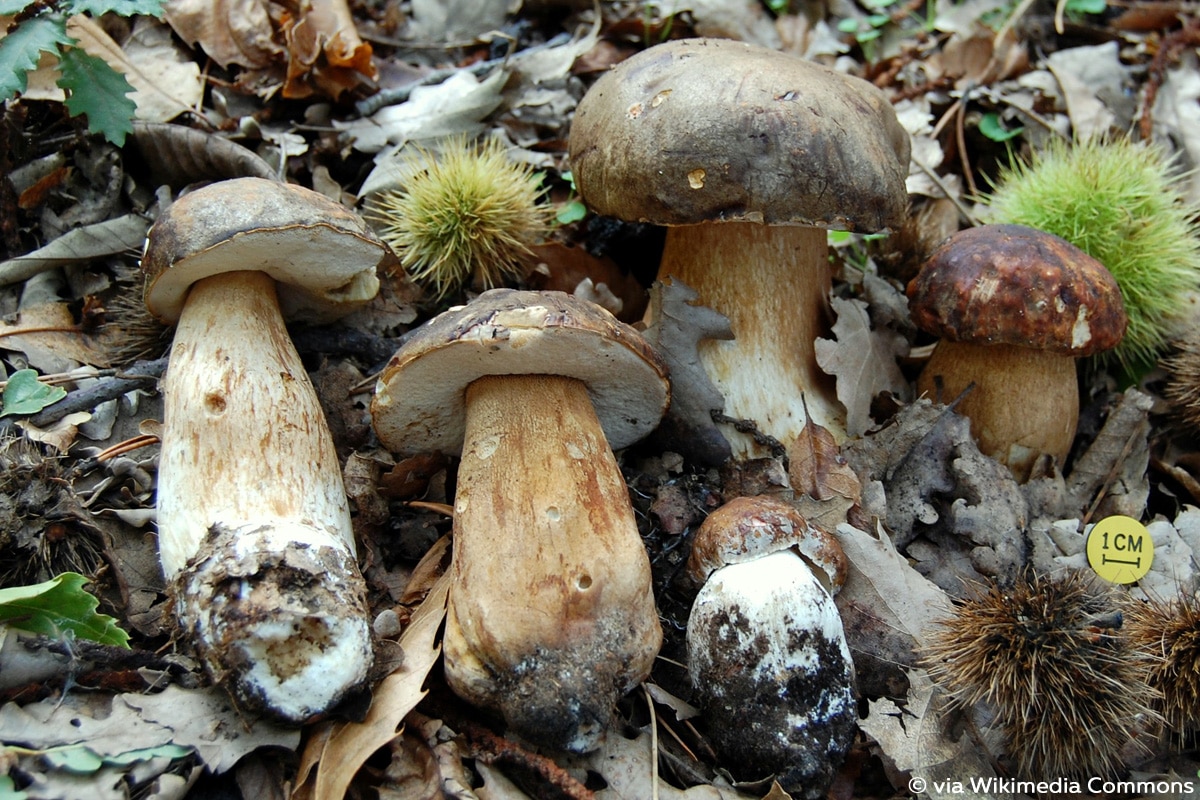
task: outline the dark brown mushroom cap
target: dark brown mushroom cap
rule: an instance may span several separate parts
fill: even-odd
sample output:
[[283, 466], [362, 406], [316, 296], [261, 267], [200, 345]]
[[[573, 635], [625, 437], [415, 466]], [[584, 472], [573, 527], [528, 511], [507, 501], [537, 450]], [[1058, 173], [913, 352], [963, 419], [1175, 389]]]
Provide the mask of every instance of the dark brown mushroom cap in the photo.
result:
[[733, 40], [691, 39], [667, 42], [637, 53], [600, 78], [579, 103], [572, 125], [569, 147], [572, 173], [582, 199], [599, 214], [660, 225], [685, 225], [713, 221], [743, 220], [872, 232], [899, 225], [906, 210], [910, 140], [884, 94], [867, 82], [781, 52]]
[[1019, 225], [997, 224], [979, 226], [958, 232], [940, 244], [906, 288], [910, 310], [916, 327], [943, 339], [982, 344], [1006, 344], [1080, 357], [1111, 349], [1119, 343], [1128, 324], [1117, 281], [1103, 265], [1078, 248], [1057, 236]]
[[833, 535], [809, 522], [796, 508], [784, 501], [767, 496], [736, 497], [710, 513], [696, 532], [686, 569], [689, 579], [696, 585], [703, 584], [713, 572], [726, 566], [754, 561], [776, 551], [794, 549], [812, 566], [824, 573], [824, 583], [832, 595], [840, 591], [848, 576], [849, 563], [840, 544]]
[[328, 322], [368, 302], [378, 292], [377, 270], [396, 258], [357, 214], [319, 193], [293, 185], [257, 178], [241, 178], [217, 182], [180, 197], [162, 214], [149, 231], [142, 263], [145, 302], [150, 312], [164, 322], [177, 322], [190, 286], [202, 278], [231, 271], [260, 270], [272, 276], [278, 284], [280, 303], [286, 318], [317, 322]]
[[635, 329], [616, 320], [603, 307], [564, 293], [492, 289], [481, 294], [465, 306], [449, 309], [416, 330], [394, 355], [381, 374], [370, 411], [378, 439], [393, 452], [411, 454], [436, 451], [456, 455], [461, 451], [465, 429], [465, 392], [471, 382], [484, 375], [551, 375], [575, 378], [585, 383], [597, 416], [611, 447], [618, 450], [646, 436], [657, 426], [668, 405], [670, 397], [667, 365]]

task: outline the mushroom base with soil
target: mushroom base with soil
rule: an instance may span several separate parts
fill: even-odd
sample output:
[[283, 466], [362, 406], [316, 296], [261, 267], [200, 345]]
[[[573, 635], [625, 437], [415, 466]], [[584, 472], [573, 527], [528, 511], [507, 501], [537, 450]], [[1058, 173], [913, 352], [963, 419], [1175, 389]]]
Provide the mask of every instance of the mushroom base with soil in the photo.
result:
[[537, 743], [579, 752], [595, 749], [610, 720], [616, 700], [647, 677], [661, 641], [648, 563], [628, 498], [628, 491], [583, 382], [569, 377], [537, 375], [497, 375], [478, 378], [466, 388], [466, 430], [455, 499], [453, 574], [444, 645], [446, 676], [452, 688], [470, 702], [500, 710], [514, 731]]
[[957, 342], [943, 339], [937, 346], [918, 379], [917, 390], [932, 399], [949, 403], [974, 382], [974, 387], [959, 402], [955, 411], [971, 420], [971, 429], [979, 444], [980, 451], [1007, 465], [1018, 480], [1025, 481], [1041, 454], [1051, 455], [1061, 469], [1071, 448], [1077, 427], [1080, 403], [1075, 360], [1072, 356], [1003, 344], [985, 345]]
[[238, 271], [205, 278], [193, 284], [179, 321], [164, 382], [165, 419], [158, 488], [159, 551], [165, 574], [177, 592], [177, 613], [215, 679], [229, 684], [241, 701], [286, 721], [301, 722], [325, 711], [364, 681], [372, 653], [364, 584], [356, 565], [351, 523], [336, 452], [313, 388], [287, 333], [272, 278], [262, 272]]
[[[830, 288], [827, 231], [815, 227], [775, 225], [741, 221], [670, 227], [658, 275], [676, 278], [697, 291], [701, 302], [729, 318], [734, 340], [701, 342], [700, 357], [712, 382], [725, 398], [725, 415], [754, 421], [761, 432], [771, 435], [786, 446], [800, 433], [806, 423], [805, 404], [814, 421], [843, 438], [846, 414], [836, 399], [833, 378], [820, 370], [816, 361], [814, 340], [829, 333], [828, 294]], [[758, 446], [745, 434], [726, 432], [736, 457], [760, 454]]]

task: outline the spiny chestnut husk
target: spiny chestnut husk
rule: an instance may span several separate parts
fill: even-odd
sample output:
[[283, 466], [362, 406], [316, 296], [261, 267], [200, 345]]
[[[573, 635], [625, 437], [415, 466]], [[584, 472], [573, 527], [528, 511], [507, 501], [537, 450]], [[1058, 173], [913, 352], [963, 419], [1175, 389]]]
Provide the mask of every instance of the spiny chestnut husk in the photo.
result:
[[996, 723], [1006, 740], [1018, 776], [1034, 780], [1112, 775], [1119, 769], [1131, 743], [1161, 722], [1153, 707], [1156, 694], [1149, 684], [1149, 660], [1131, 645], [1121, 630], [1122, 618], [1113, 596], [1079, 571], [1051, 577], [1025, 573], [1006, 589], [994, 584], [977, 587], [934, 635], [923, 657], [932, 679], [947, 690], [955, 704], [966, 709], [984, 703], [994, 712]]
[[1126, 628], [1131, 644], [1143, 653], [1150, 662], [1149, 684], [1161, 693], [1159, 707], [1170, 731], [1181, 734], [1200, 730], [1200, 597], [1186, 592], [1170, 600], [1131, 601], [1126, 611]]
[[522, 275], [532, 255], [529, 247], [542, 241], [549, 229], [550, 209], [537, 201], [542, 191], [540, 179], [528, 166], [510, 160], [501, 141], [492, 138], [477, 146], [461, 136], [443, 140], [437, 151], [418, 149], [402, 167], [406, 175], [401, 188], [385, 190], [374, 197], [364, 215], [384, 241], [394, 249], [407, 273], [419, 283], [430, 286], [439, 298], [468, 286], [477, 290], [487, 290]]
[[1130, 325], [1121, 344], [1109, 354], [1126, 368], [1151, 363], [1163, 350], [1191, 303], [1191, 295], [1200, 285], [1200, 226], [1196, 221], [1200, 208], [1188, 201], [1173, 158], [1161, 147], [1123, 138], [1091, 139], [1068, 143], [1056, 139], [1026, 162], [1015, 162], [1000, 173], [993, 192], [980, 200], [991, 208], [989, 221], [1021, 224], [1060, 236], [1101, 262], [1119, 282]]

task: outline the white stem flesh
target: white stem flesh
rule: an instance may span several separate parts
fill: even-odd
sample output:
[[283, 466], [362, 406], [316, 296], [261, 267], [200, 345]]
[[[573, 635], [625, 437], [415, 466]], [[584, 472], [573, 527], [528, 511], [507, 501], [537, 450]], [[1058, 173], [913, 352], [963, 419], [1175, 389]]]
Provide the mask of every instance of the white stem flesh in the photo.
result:
[[371, 652], [364, 584], [356, 564], [350, 517], [337, 455], [314, 389], [286, 331], [271, 277], [245, 270], [203, 279], [192, 287], [177, 328], [164, 383], [165, 420], [158, 486], [158, 523], [163, 573], [176, 586], [178, 613], [215, 679], [232, 682], [238, 697], [281, 718], [298, 722], [325, 711], [365, 678]]
[[[814, 342], [819, 337], [828, 337], [828, 295], [830, 287], [827, 235], [824, 229], [796, 226], [770, 226], [753, 222], [728, 222], [669, 228], [658, 276], [677, 278], [699, 292], [699, 301], [730, 318], [734, 341], [702, 340], [698, 354], [711, 380], [725, 398], [725, 415], [754, 421], [759, 429], [787, 446], [802, 430], [806, 422], [805, 403], [815, 422], [828, 429], [839, 441], [845, 438], [845, 412], [836, 398], [832, 378], [817, 367]], [[748, 436], [729, 429], [724, 431], [737, 458], [769, 454]]]

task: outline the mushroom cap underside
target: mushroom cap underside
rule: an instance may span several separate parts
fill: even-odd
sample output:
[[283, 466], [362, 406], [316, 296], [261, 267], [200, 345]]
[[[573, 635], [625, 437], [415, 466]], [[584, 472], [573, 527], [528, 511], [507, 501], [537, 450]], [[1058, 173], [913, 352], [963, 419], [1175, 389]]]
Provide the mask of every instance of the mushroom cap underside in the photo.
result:
[[713, 39], [687, 39], [660, 44], [629, 58], [601, 77], [579, 103], [572, 125], [569, 149], [572, 171], [582, 198], [596, 213], [666, 226], [742, 220], [872, 232], [900, 225], [906, 211], [910, 140], [885, 95], [870, 83], [784, 53], [738, 41]]
[[436, 451], [456, 455], [462, 447], [465, 429], [465, 395], [468, 384], [485, 375], [558, 375], [583, 381], [610, 446], [618, 450], [646, 436], [657, 426], [669, 403], [670, 393], [666, 364], [635, 329], [620, 322], [599, 306], [564, 293], [493, 289], [478, 296], [468, 305], [450, 309], [419, 328], [395, 354], [380, 376], [371, 410], [374, 427], [381, 442], [395, 452], [407, 454]]
[[178, 320], [191, 285], [204, 278], [231, 271], [256, 270], [269, 274], [278, 283], [281, 308], [287, 318], [326, 323], [368, 302], [378, 291], [377, 269], [395, 261], [395, 256], [354, 212], [316, 192], [297, 186], [256, 178], [241, 178], [217, 182], [180, 197], [163, 213], [150, 230], [142, 263], [145, 302], [152, 315], [169, 324]]

